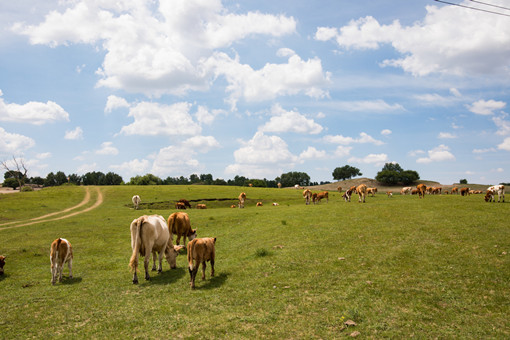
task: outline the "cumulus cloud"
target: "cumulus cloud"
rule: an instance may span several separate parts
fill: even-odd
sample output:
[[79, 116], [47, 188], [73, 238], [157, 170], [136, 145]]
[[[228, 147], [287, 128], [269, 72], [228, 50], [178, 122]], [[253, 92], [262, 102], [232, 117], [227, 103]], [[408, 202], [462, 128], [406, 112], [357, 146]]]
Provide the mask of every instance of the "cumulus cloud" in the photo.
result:
[[398, 104], [390, 104], [383, 100], [368, 100], [366, 101], [344, 101], [335, 103], [337, 109], [341, 111], [355, 112], [372, 113], [382, 113], [400, 111], [404, 111], [405, 109], [402, 105]]
[[324, 141], [328, 142], [329, 143], [336, 144], [347, 145], [355, 143], [368, 143], [376, 145], [381, 145], [385, 144], [385, 143], [379, 140], [377, 140], [371, 136], [364, 132], [360, 132], [359, 138], [346, 137], [342, 135], [328, 135], [324, 137]]
[[[400, 67], [407, 72], [421, 76], [433, 73], [465, 74], [478, 73], [508, 74], [508, 69], [510, 65], [510, 51], [506, 46], [510, 45], [510, 22], [508, 18], [452, 6], [426, 6], [427, 13], [424, 19], [409, 26], [402, 26], [398, 20], [386, 25], [380, 23], [373, 17], [369, 16], [352, 21], [340, 28], [328, 27], [319, 27], [315, 34], [315, 39], [322, 41], [333, 41], [342, 48], [363, 50], [380, 48], [384, 44], [390, 44], [403, 57], [390, 60], [384, 60], [380, 65]], [[473, 3], [466, 0], [462, 2], [470, 7]]]
[[476, 102], [475, 102], [471, 105], [467, 105], [467, 108], [472, 112], [476, 114], [483, 115], [490, 115], [494, 114], [494, 111], [503, 109], [506, 105], [506, 103], [501, 101], [490, 100], [486, 101], [484, 100], [480, 100]]
[[417, 163], [427, 164], [428, 163], [435, 162], [452, 161], [456, 159], [454, 155], [449, 151], [449, 147], [445, 145], [442, 144], [432, 149], [427, 152], [428, 153], [428, 157], [424, 157], [417, 159]]
[[508, 151], [510, 151], [510, 137], [506, 137], [502, 143], [498, 145], [498, 149]]
[[182, 135], [197, 135], [201, 133], [201, 128], [197, 123], [193, 121], [190, 111], [192, 105], [185, 102], [176, 103], [171, 105], [167, 105], [149, 102], [141, 102], [131, 108], [128, 116], [135, 118], [132, 124], [122, 127], [120, 133], [127, 135], [146, 135], [150, 136], [163, 135], [171, 136]]
[[[152, 173], [158, 176], [175, 176], [185, 174], [190, 174], [195, 172], [199, 172], [204, 168], [196, 158], [195, 160], [196, 152], [190, 149], [183, 150], [181, 145], [172, 145], [167, 147], [160, 149], [153, 162], [151, 172]], [[177, 155], [181, 155], [186, 153], [186, 157], [180, 157]]]
[[326, 151], [322, 150], [318, 150], [314, 147], [308, 147], [307, 149], [302, 152], [299, 156], [299, 159], [303, 161], [308, 160], [319, 159], [323, 159], [327, 158], [327, 156]]
[[510, 121], [506, 120], [505, 119], [506, 115], [504, 115], [497, 117], [493, 117], [492, 119], [495, 124], [497, 128], [496, 134], [505, 136], [506, 135], [510, 135]]
[[110, 168], [115, 171], [119, 173], [127, 174], [133, 176], [143, 174], [147, 172], [151, 165], [149, 160], [143, 159], [141, 160], [137, 159], [129, 161], [116, 165], [111, 165]]
[[111, 96], [108, 96], [106, 105], [104, 111], [105, 113], [109, 113], [116, 109], [121, 108], [129, 108], [130, 104], [124, 98], [113, 95], [109, 95]]
[[219, 148], [220, 146], [219, 142], [212, 136], [195, 136], [186, 140], [182, 143], [182, 147], [197, 152], [201, 153], [205, 153], [213, 149]]
[[119, 152], [117, 148], [113, 146], [113, 143], [111, 142], [103, 142], [101, 145], [100, 149], [96, 150], [96, 152], [95, 153], [99, 155], [117, 155]]
[[388, 162], [388, 155], [383, 153], [381, 154], [370, 154], [362, 158], [354, 157], [349, 158], [347, 162], [352, 163], [373, 164], [378, 166], [383, 165]]
[[35, 145], [35, 141], [31, 138], [18, 134], [6, 132], [1, 126], [0, 128], [0, 154], [9, 155], [16, 154], [31, 148]]
[[392, 131], [388, 129], [384, 129], [381, 131], [381, 135], [385, 135], [386, 136], [392, 134]]
[[266, 124], [259, 128], [259, 131], [266, 132], [282, 133], [283, 132], [291, 132], [307, 134], [318, 134], [324, 130], [322, 126], [318, 124], [312, 119], [307, 118], [298, 112], [294, 111], [286, 111], [278, 104], [274, 104], [271, 110], [271, 114], [274, 116]]
[[453, 139], [457, 138], [457, 136], [451, 133], [447, 132], [440, 132], [438, 136], [439, 139]]
[[83, 129], [82, 131], [81, 127], [77, 127], [73, 130], [70, 130], [66, 131], [64, 138], [64, 139], [71, 140], [76, 140], [83, 139]]
[[[0, 98], [0, 121], [23, 123], [38, 125], [60, 120], [69, 121], [69, 114], [60, 106], [53, 101], [49, 101], [45, 103], [41, 102], [35, 102], [31, 101], [25, 104], [6, 103], [3, 98]], [[0, 97], [2, 96], [2, 92], [0, 90]]]
[[276, 176], [280, 175], [286, 169], [293, 168], [299, 159], [289, 151], [288, 146], [284, 140], [277, 136], [268, 136], [259, 131], [254, 134], [253, 138], [246, 142], [242, 142], [242, 146], [234, 152], [235, 164], [231, 164], [224, 170], [228, 174], [234, 174], [257, 178]]

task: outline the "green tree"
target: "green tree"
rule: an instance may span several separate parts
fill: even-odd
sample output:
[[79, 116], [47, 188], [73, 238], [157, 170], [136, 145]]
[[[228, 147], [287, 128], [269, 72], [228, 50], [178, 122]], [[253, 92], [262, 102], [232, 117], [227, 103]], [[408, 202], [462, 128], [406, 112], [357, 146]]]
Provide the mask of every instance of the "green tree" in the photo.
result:
[[303, 172], [289, 172], [283, 174], [275, 179], [276, 182], [280, 182], [281, 183], [283, 187], [288, 187], [296, 185], [296, 184], [302, 186], [306, 186], [310, 185], [310, 179], [309, 175]]
[[417, 181], [420, 177], [416, 171], [412, 170], [405, 170], [397, 163], [386, 163], [382, 169], [382, 170], [378, 172], [375, 178], [378, 181], [387, 185], [396, 185], [400, 183], [404, 185], [409, 185]]
[[357, 176], [362, 176], [362, 174], [358, 168], [347, 165], [344, 166], [335, 168], [332, 174], [334, 180], [345, 180], [350, 179]]
[[59, 186], [64, 184], [68, 182], [67, 176], [66, 176], [64, 172], [60, 171], [58, 171], [55, 175], [55, 177], [56, 185]]
[[55, 173], [51, 172], [49, 173], [48, 173], [44, 181], [44, 186], [47, 187], [51, 187], [56, 185]]
[[468, 183], [467, 179], [460, 179], [459, 182], [459, 184], [468, 184]]
[[17, 180], [17, 179], [10, 177], [12, 178], [6, 178], [3, 182], [2, 186], [5, 187], [9, 187], [13, 189], [15, 189], [17, 188], [19, 184]]
[[104, 180], [104, 184], [107, 185], [119, 185], [123, 183], [123, 180], [121, 176], [112, 172], [108, 172], [105, 176]]

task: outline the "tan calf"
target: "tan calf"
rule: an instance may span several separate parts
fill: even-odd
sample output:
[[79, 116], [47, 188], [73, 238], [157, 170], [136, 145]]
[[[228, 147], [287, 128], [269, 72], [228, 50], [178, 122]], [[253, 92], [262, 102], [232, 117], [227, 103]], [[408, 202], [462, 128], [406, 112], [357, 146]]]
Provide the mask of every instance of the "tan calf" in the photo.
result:
[[61, 282], [62, 281], [63, 267], [65, 263], [68, 263], [69, 273], [69, 278], [73, 278], [72, 271], [72, 262], [73, 256], [72, 247], [69, 241], [62, 238], [58, 238], [52, 242], [50, 249], [50, 257], [52, 278], [51, 282], [54, 286], [58, 276], [58, 281]]
[[190, 241], [197, 237], [197, 229], [192, 229], [191, 226], [189, 217], [187, 213], [181, 212], [177, 212], [170, 215], [167, 221], [168, 228], [171, 232], [170, 238], [172, 239], [174, 233], [176, 236], [176, 244], [179, 245], [181, 237], [183, 237], [183, 244], [186, 245], [186, 237]]
[[211, 266], [211, 277], [214, 277], [215, 249], [215, 244], [216, 238], [198, 238], [189, 242], [187, 246], [187, 257], [189, 265], [190, 281], [191, 288], [194, 289], [195, 287], [195, 281], [196, 275], [198, 271], [198, 267], [202, 264], [202, 280], [205, 280], [205, 276], [206, 262], [210, 260]]

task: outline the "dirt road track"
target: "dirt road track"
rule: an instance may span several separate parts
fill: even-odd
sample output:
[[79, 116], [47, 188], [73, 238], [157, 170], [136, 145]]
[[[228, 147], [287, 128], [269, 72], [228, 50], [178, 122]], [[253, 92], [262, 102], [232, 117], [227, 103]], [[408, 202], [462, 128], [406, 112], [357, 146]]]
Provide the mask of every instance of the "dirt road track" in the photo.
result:
[[[61, 211], [59, 211], [48, 214], [31, 219], [27, 221], [17, 221], [0, 224], [0, 230], [7, 229], [16, 228], [24, 226], [33, 225], [33, 224], [47, 222], [65, 219], [71, 217], [90, 211], [100, 206], [103, 202], [103, 196], [101, 191], [99, 187], [95, 188], [97, 192], [97, 198], [95, 203], [91, 206], [85, 209], [72, 212], [71, 211], [78, 209], [90, 202], [91, 196], [90, 191], [90, 187], [86, 187], [85, 197], [80, 203], [74, 206]], [[61, 214], [65, 214], [54, 218], [50, 217]], [[6, 225], [10, 225], [6, 227], [1, 227]], [[72, 213], [66, 214], [68, 212]]]

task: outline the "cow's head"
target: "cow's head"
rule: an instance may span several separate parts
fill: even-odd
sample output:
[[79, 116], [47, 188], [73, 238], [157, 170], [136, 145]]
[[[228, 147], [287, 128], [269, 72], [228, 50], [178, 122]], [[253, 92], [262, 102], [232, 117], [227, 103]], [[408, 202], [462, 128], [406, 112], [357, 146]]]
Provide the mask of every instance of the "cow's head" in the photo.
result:
[[190, 233], [188, 235], [188, 240], [191, 241], [197, 237], [197, 229], [192, 229]]
[[5, 256], [0, 256], [0, 275], [4, 274], [4, 269], [3, 269], [5, 262]]
[[171, 268], [174, 269], [176, 268], [176, 259], [179, 254], [179, 251], [184, 248], [184, 245], [174, 245], [172, 246], [168, 245], [165, 251], [165, 257]]

